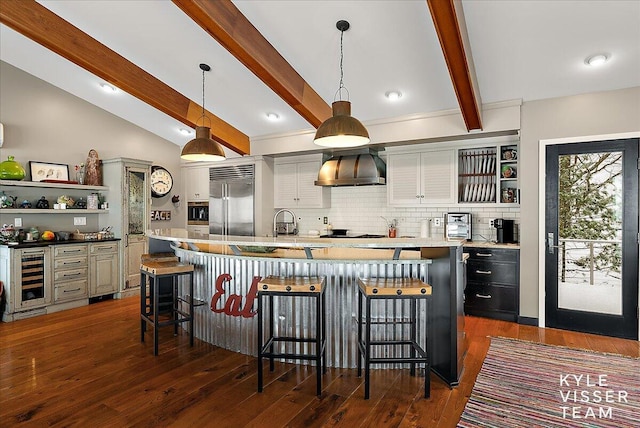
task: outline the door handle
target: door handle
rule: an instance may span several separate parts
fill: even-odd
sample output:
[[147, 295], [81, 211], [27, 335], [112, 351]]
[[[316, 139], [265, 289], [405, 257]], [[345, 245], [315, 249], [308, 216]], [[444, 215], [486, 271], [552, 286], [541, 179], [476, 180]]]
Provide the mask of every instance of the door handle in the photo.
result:
[[555, 252], [555, 248], [561, 248], [561, 246], [559, 245], [553, 245], [555, 244], [554, 233], [550, 231], [547, 235], [547, 246], [548, 254], [554, 254]]

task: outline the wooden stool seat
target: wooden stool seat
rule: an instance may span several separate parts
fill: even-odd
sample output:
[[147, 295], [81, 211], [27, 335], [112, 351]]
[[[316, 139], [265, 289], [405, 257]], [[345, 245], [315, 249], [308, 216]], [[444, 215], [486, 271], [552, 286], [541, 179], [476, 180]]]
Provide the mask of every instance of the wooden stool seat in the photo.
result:
[[315, 277], [313, 278], [305, 277], [285, 277], [269, 276], [258, 282], [258, 288], [266, 292], [276, 292], [311, 293], [319, 293], [323, 292], [324, 278]]
[[[158, 355], [158, 328], [162, 326], [174, 325], [174, 335], [178, 334], [178, 325], [182, 323], [189, 323], [189, 343], [193, 347], [194, 315], [194, 304], [193, 300], [194, 282], [193, 278], [194, 266], [190, 264], [180, 262], [173, 253], [159, 253], [141, 255], [140, 274], [141, 342], [144, 342], [147, 323], [153, 325], [154, 335], [154, 355]], [[181, 296], [178, 279], [182, 276], [188, 276], [188, 292], [187, 296]], [[180, 304], [187, 305], [188, 313]], [[149, 283], [149, 292], [147, 296], [147, 278]]]
[[190, 264], [183, 263], [176, 261], [162, 261], [151, 260], [142, 262], [140, 268], [146, 272], [156, 275], [166, 275], [183, 273], [194, 272], [194, 266]]
[[[258, 331], [258, 393], [263, 391], [263, 371], [262, 362], [263, 358], [269, 358], [270, 366], [270, 371], [274, 371], [274, 358], [316, 361], [316, 395], [321, 395], [322, 386], [321, 374], [326, 372], [326, 329], [325, 306], [325, 277], [287, 277], [269, 276], [258, 282], [257, 301]], [[288, 299], [301, 298], [310, 299], [315, 305], [315, 335], [311, 337], [303, 337], [296, 335], [289, 336], [281, 333], [281, 328], [275, 329], [274, 297]], [[281, 343], [298, 345], [305, 344], [310, 344], [314, 348], [307, 353], [292, 351], [275, 345]], [[264, 334], [263, 320], [266, 314], [267, 320], [268, 336], [264, 342], [263, 338]], [[268, 310], [265, 311], [264, 298], [268, 300]], [[287, 326], [293, 327], [293, 331], [297, 331], [297, 326]]]
[[[405, 363], [410, 364], [410, 372], [414, 377], [416, 364], [425, 364], [425, 398], [430, 397], [430, 361], [428, 349], [428, 335], [431, 313], [430, 306], [432, 287], [428, 284], [418, 279], [410, 278], [380, 278], [364, 279], [358, 278], [358, 376], [362, 375], [362, 365], [363, 359], [365, 368], [364, 398], [369, 399], [370, 364]], [[381, 320], [372, 316], [372, 302], [378, 301], [386, 306], [394, 300], [408, 302], [409, 309], [408, 313], [404, 313], [406, 303], [400, 303], [400, 307], [397, 313], [394, 305], [394, 319], [387, 319]], [[419, 300], [425, 300], [426, 308], [424, 331], [424, 345], [418, 344], [418, 316], [417, 305]], [[384, 334], [380, 340], [372, 340], [371, 326], [391, 325], [393, 329], [392, 334]], [[375, 357], [372, 352], [372, 348], [381, 346], [390, 348], [399, 347], [399, 353], [397, 348], [381, 352]], [[403, 330], [397, 331], [399, 325]], [[363, 313], [363, 302], [366, 308]], [[365, 325], [365, 330], [363, 335], [363, 325]], [[407, 334], [405, 325], [409, 330]]]
[[367, 296], [380, 295], [432, 295], [432, 287], [429, 285], [418, 279], [410, 278], [391, 278], [387, 279], [383, 278], [374, 278], [372, 279], [359, 279], [358, 284], [361, 291]]

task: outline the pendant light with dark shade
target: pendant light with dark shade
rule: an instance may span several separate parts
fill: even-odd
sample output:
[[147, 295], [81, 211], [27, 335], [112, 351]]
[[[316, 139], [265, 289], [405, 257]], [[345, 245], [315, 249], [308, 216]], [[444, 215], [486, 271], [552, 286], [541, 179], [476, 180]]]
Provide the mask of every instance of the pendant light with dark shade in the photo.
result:
[[[368, 144], [370, 140], [368, 132], [362, 123], [351, 115], [351, 104], [349, 100], [349, 94], [343, 82], [343, 40], [344, 32], [349, 29], [350, 25], [348, 21], [341, 20], [336, 23], [336, 28], [341, 32], [340, 47], [340, 80], [339, 87], [335, 95], [340, 99], [332, 103], [332, 117], [323, 122], [317, 130], [314, 139], [314, 143], [319, 146], [337, 148], [362, 146]], [[342, 100], [342, 93], [344, 90], [347, 95], [347, 101]]]
[[202, 108], [202, 126], [196, 126], [196, 134], [195, 138], [187, 143], [183, 148], [181, 154], [181, 158], [185, 160], [196, 161], [221, 161], [226, 159], [225, 152], [219, 143], [211, 139], [211, 132], [210, 127], [204, 126], [204, 119], [211, 121], [205, 114], [205, 71], [211, 71], [210, 65], [205, 64], [198, 65], [202, 71], [202, 91], [203, 95]]

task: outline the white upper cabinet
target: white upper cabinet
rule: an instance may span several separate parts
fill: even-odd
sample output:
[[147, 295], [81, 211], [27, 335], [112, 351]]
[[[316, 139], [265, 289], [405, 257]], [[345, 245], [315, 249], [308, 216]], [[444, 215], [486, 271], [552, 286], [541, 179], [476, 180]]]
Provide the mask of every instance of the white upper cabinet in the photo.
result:
[[190, 167], [184, 169], [187, 197], [187, 201], [209, 201], [209, 166], [204, 167]]
[[317, 178], [318, 172], [322, 164], [321, 156], [304, 156], [276, 159], [274, 167], [274, 208], [326, 208], [330, 206], [330, 189], [325, 187], [315, 186], [314, 182]]
[[400, 206], [418, 206], [426, 204], [446, 204], [455, 203], [455, 149], [428, 151], [427, 152], [391, 154], [388, 156], [387, 181], [387, 188], [389, 205]]

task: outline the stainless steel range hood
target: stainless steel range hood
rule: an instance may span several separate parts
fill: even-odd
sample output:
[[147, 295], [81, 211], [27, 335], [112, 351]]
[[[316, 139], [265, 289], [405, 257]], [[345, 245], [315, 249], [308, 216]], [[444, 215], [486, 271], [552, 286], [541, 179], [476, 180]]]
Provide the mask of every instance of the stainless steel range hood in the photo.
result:
[[378, 156], [376, 151], [370, 150], [357, 152], [350, 151], [337, 154], [324, 162], [318, 174], [318, 179], [313, 183], [318, 186], [349, 186], [372, 185], [386, 185], [386, 165], [382, 159]]

